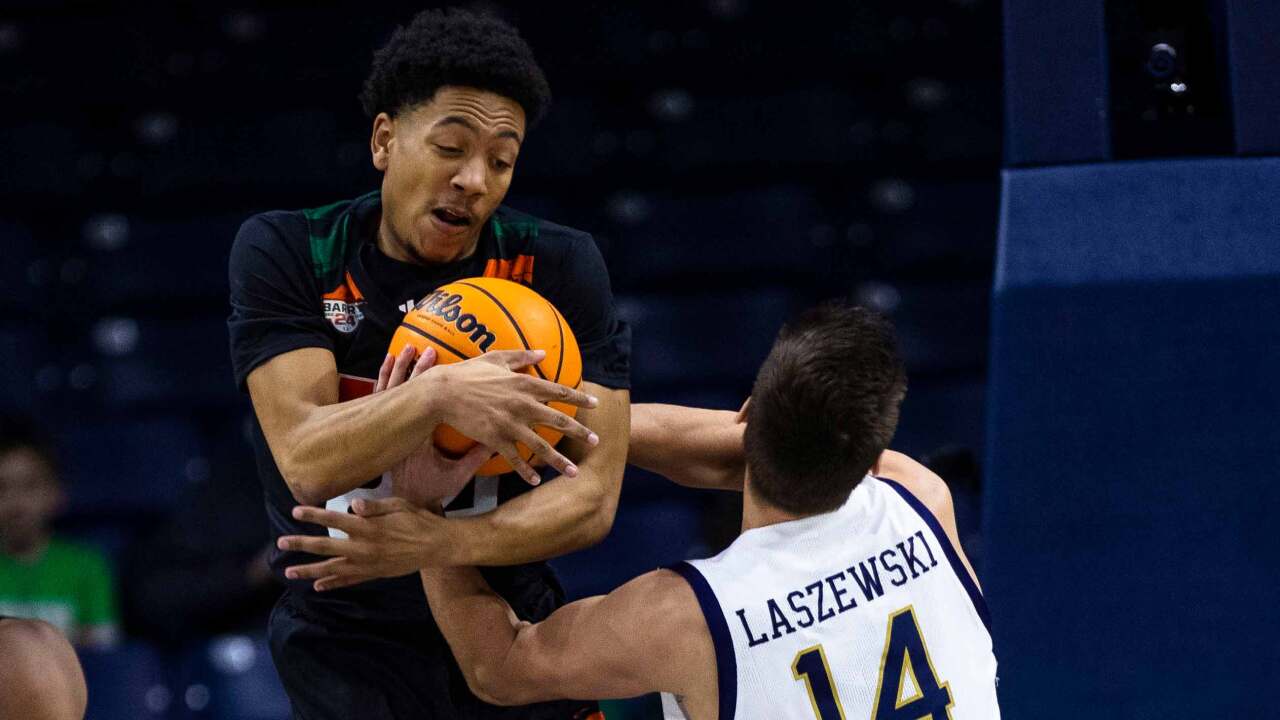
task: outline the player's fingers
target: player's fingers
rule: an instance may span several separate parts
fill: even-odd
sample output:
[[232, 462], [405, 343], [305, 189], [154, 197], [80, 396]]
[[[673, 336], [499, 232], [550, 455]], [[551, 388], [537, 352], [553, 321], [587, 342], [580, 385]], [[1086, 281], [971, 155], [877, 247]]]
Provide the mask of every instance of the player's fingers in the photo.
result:
[[372, 575], [354, 573], [349, 575], [335, 575], [326, 577], [316, 581], [313, 586], [316, 591], [322, 592], [347, 587], [369, 581], [377, 577]]
[[413, 510], [414, 506], [405, 499], [397, 497], [381, 499], [356, 498], [352, 503], [352, 509], [358, 517], [363, 518], [375, 517], [400, 511]]
[[437, 355], [435, 348], [428, 347], [423, 349], [414, 365], [410, 377], [416, 377], [432, 367], [436, 363]]
[[410, 345], [406, 345], [396, 357], [388, 383], [388, 388], [395, 387], [403, 383], [412, 367], [415, 357], [417, 353], [417, 349]]
[[520, 440], [524, 445], [532, 450], [535, 455], [543, 459], [560, 473], [570, 477], [576, 477], [579, 469], [567, 458], [556, 450], [551, 444], [531, 430], [521, 434]]
[[392, 368], [396, 357], [389, 353], [385, 357], [380, 367], [378, 377], [375, 385], [374, 392], [380, 392], [386, 389], [389, 381]]
[[350, 548], [350, 541], [337, 539], [324, 536], [307, 536], [291, 535], [278, 538], [277, 547], [282, 550], [308, 553], [317, 555], [332, 556], [344, 555]]
[[285, 571], [286, 578], [291, 580], [308, 579], [312, 580], [333, 575], [340, 565], [347, 559], [343, 557], [333, 557], [326, 560], [305, 564], [289, 566]]
[[293, 518], [300, 521], [324, 526], [330, 528], [340, 530], [349, 534], [356, 531], [360, 524], [360, 520], [352, 515], [309, 506], [295, 506], [292, 512]]
[[512, 370], [517, 370], [540, 362], [547, 356], [545, 351], [539, 349], [533, 350], [490, 351], [480, 356], [479, 361], [491, 363]]
[[598, 404], [598, 398], [580, 390], [576, 390], [552, 381], [526, 376], [522, 388], [541, 402], [559, 402], [585, 408], [595, 408]]
[[541, 481], [541, 478], [533, 468], [520, 455], [515, 445], [508, 445], [505, 450], [500, 450], [501, 453], [508, 461], [512, 466], [515, 472], [521, 476], [528, 484], [537, 486]]
[[456, 462], [460, 473], [464, 473], [468, 477], [473, 476], [479, 468], [489, 460], [495, 454], [491, 449], [481, 444], [476, 444], [461, 458]]
[[546, 426], [554, 429], [566, 436], [580, 440], [593, 447], [599, 443], [599, 437], [587, 427], [568, 415], [554, 408], [542, 405], [538, 405], [534, 410], [534, 424]]

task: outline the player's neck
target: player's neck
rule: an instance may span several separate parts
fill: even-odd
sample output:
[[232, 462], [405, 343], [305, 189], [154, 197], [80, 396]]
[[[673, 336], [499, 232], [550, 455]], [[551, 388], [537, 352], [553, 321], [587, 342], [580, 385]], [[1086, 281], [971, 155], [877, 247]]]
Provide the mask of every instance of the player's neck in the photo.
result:
[[748, 479], [745, 484], [743, 496], [743, 512], [742, 531], [800, 519], [807, 516], [787, 512], [769, 504], [758, 498], [752, 490]]

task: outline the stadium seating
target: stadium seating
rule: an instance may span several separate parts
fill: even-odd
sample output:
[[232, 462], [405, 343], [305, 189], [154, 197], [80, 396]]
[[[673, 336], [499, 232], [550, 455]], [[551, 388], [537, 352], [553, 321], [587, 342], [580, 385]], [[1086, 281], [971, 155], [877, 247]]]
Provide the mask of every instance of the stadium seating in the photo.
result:
[[110, 227], [112, 232], [89, 236], [79, 252], [89, 266], [85, 280], [78, 289], [99, 301], [99, 310], [118, 308], [166, 313], [171, 304], [225, 307], [227, 290], [227, 263], [232, 242], [245, 214], [162, 221], [144, 217], [119, 216], [96, 219], [96, 223]]
[[85, 720], [169, 720], [174, 703], [174, 680], [171, 669], [162, 654], [150, 646], [142, 643], [129, 643], [119, 648], [103, 651], [81, 651], [79, 655], [89, 692]]
[[180, 690], [172, 720], [288, 720], [291, 716], [289, 704], [274, 667], [265, 637], [261, 635], [226, 635], [213, 638], [186, 651], [180, 661], [178, 673], [180, 678], [177, 686]]
[[632, 369], [634, 386], [639, 390], [672, 386], [687, 388], [708, 385], [738, 389], [739, 397], [744, 397], [777, 332], [796, 307], [795, 297], [785, 290], [758, 288], [750, 292], [632, 297], [619, 299], [619, 313], [633, 325]]
[[77, 513], [121, 514], [158, 512], [170, 506], [180, 493], [183, 483], [207, 476], [209, 463], [203, 437], [194, 421], [182, 416], [121, 416], [74, 422], [55, 435], [64, 458], [63, 478], [70, 501], [70, 510]]
[[224, 407], [234, 404], [239, 398], [233, 379], [226, 336], [225, 316], [204, 315], [195, 317], [158, 319], [145, 317], [113, 316], [97, 318], [90, 326], [84, 343], [91, 347], [79, 357], [90, 362], [96, 376], [93, 387], [87, 389], [90, 396], [107, 408], [125, 410], [181, 407]]
[[[481, 4], [516, 21], [544, 64], [556, 97], [549, 114], [525, 139], [509, 205], [593, 233], [605, 254], [622, 315], [634, 325], [633, 399], [736, 409], [780, 325], [800, 308], [827, 296], [898, 297], [883, 307], [900, 322], [913, 378], [899, 441], [921, 452], [946, 442], [980, 443], [986, 298], [994, 233], [1000, 134], [999, 2], [972, 0], [929, 5], [860, 3], [794, 8], [734, 0], [681, 4], [587, 4], [555, 1]], [[193, 16], [120, 7], [72, 14], [60, 3], [17, 2], [0, 22], [0, 100], [23, 110], [0, 119], [2, 214], [0, 284], [0, 388], [6, 404], [36, 412], [56, 430], [70, 499], [68, 533], [115, 549], [173, 503], [184, 483], [255, 471], [240, 432], [246, 398], [233, 387], [226, 344], [226, 257], [239, 222], [258, 210], [317, 206], [378, 187], [367, 146], [369, 124], [356, 99], [373, 48], [421, 5], [395, 2], [372, 14], [341, 6], [203, 7]], [[197, 647], [177, 659], [140, 646], [90, 659], [91, 720], [187, 717], [256, 720], [285, 716], [267, 687], [261, 638], [251, 638], [252, 668], [215, 663], [206, 639], [192, 638]], [[632, 575], [705, 548], [703, 521], [721, 512], [705, 494], [674, 490], [665, 480], [630, 471], [614, 531], [601, 546], [558, 561], [571, 595], [606, 590]]]

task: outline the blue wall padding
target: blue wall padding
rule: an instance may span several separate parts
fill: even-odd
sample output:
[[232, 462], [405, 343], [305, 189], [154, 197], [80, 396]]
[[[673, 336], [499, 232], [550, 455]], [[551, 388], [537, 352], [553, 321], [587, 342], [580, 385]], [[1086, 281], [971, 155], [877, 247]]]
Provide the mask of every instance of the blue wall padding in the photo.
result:
[[1038, 165], [1096, 161], [1110, 157], [1110, 142], [1107, 49], [1103, 0], [1075, 0], [1071, 2], [1027, 2], [1023, 0], [1005, 0], [1005, 158], [1009, 165]]
[[1233, 109], [1237, 153], [1245, 155], [1280, 154], [1280, 72], [1276, 72], [1280, 64], [1280, 2], [1255, 0], [1227, 0], [1230, 42], [1231, 81], [1233, 93]]
[[1280, 496], [1280, 300], [1280, 160], [1211, 159], [1006, 171], [993, 307], [988, 419], [988, 473], [985, 515], [985, 590], [992, 609], [1005, 717], [1106, 719], [1271, 716], [1280, 668], [1280, 547], [1273, 525]]

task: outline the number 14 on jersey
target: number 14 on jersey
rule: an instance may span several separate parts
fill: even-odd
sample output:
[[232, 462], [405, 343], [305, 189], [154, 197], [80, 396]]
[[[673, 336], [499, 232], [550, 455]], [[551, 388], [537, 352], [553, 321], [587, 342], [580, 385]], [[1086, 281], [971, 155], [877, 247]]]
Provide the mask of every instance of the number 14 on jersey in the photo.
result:
[[[926, 648], [912, 605], [890, 614], [870, 720], [948, 720], [954, 702], [947, 682], [939, 682]], [[791, 666], [794, 679], [805, 683], [817, 720], [850, 720], [845, 716], [824, 650], [820, 644], [798, 651]]]

